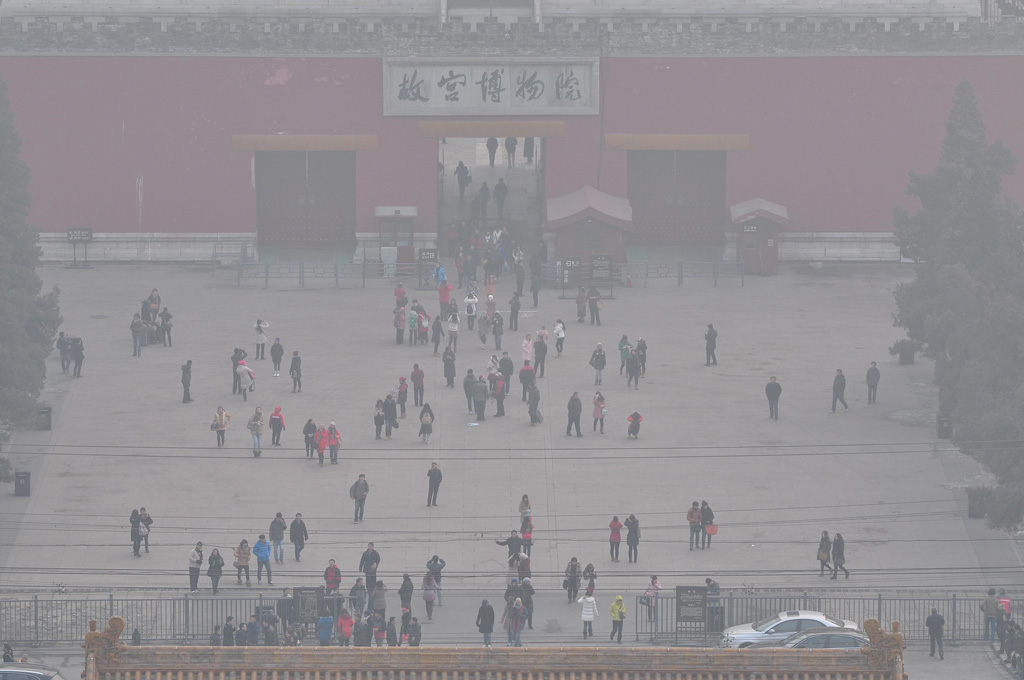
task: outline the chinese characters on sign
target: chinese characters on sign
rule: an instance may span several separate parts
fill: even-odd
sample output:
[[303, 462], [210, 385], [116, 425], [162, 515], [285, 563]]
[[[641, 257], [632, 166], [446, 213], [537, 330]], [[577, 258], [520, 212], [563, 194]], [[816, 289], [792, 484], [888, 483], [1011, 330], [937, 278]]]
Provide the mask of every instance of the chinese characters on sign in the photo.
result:
[[597, 61], [547, 62], [528, 60], [519, 60], [509, 63], [429, 61], [384, 61], [384, 115], [493, 115], [596, 114], [598, 110]]

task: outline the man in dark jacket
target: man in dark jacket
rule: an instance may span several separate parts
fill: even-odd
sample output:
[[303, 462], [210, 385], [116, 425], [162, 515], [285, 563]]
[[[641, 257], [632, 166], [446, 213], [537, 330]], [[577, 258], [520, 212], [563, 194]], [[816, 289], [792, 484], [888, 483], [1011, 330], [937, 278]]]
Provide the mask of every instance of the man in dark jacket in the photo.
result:
[[362, 554], [360, 560], [358, 568], [364, 575], [366, 581], [367, 593], [367, 601], [371, 602], [372, 594], [376, 581], [376, 576], [380, 561], [380, 554], [376, 551], [373, 543], [368, 543], [367, 548]]
[[499, 143], [496, 137], [489, 137], [486, 142], [486, 146], [489, 156], [490, 167], [494, 168], [496, 151], [499, 149]]
[[289, 528], [289, 538], [294, 547], [296, 561], [301, 561], [300, 556], [301, 552], [304, 548], [305, 542], [308, 538], [308, 532], [303, 520], [301, 513], [297, 513]]
[[[350, 488], [350, 496], [354, 501], [354, 523], [362, 521], [365, 505], [365, 501], [369, 491], [369, 486], [364, 474], [360, 474], [357, 480]], [[372, 584], [368, 582], [367, 586], [369, 590], [372, 590]], [[373, 544], [370, 544], [371, 549]]]
[[577, 437], [582, 437], [580, 426], [580, 420], [582, 412], [582, 403], [578, 392], [574, 392], [568, 403], [568, 422], [566, 432], [566, 436], [571, 436], [571, 428], [575, 425]]
[[514, 568], [518, 554], [522, 551], [523, 541], [519, 536], [517, 531], [513, 530], [508, 538], [504, 540], [498, 540], [494, 542], [499, 545], [507, 546], [508, 552], [508, 559], [509, 567]]
[[503, 219], [503, 213], [505, 201], [508, 195], [508, 187], [503, 178], [499, 178], [498, 182], [495, 186], [493, 192], [493, 197], [495, 201], [499, 220]]
[[714, 329], [712, 324], [708, 324], [708, 330], [705, 334], [706, 344], [706, 362], [704, 366], [717, 365], [717, 359], [715, 354], [717, 339], [717, 331]]
[[430, 468], [427, 473], [428, 479], [428, 491], [427, 506], [437, 506], [437, 496], [442, 479], [442, 472], [439, 468], [436, 462], [432, 462]]
[[937, 645], [940, 660], [944, 660], [943, 647], [943, 627], [945, 623], [944, 618], [938, 613], [936, 608], [932, 608], [931, 613], [927, 618], [925, 622], [929, 632], [930, 644], [930, 656], [934, 657]]
[[476, 381], [472, 384], [472, 399], [477, 421], [485, 421], [485, 414], [486, 402], [488, 394], [488, 386], [483, 375], [480, 375]]
[[446, 561], [435, 554], [425, 565], [429, 573], [434, 579], [436, 586], [436, 602], [437, 606], [442, 606], [442, 596], [443, 590], [441, 586], [442, 576], [442, 571], [446, 565]]
[[778, 401], [782, 391], [781, 384], [778, 383], [775, 376], [771, 376], [769, 383], [766, 384], [765, 393], [768, 400], [770, 413], [769, 417], [778, 420]]
[[417, 617], [412, 617], [410, 626], [409, 641], [409, 646], [414, 647], [420, 647], [422, 636], [422, 629]]
[[877, 386], [880, 380], [880, 371], [877, 367], [875, 362], [871, 362], [871, 367], [867, 370], [866, 379], [868, 390], [868, 403], [871, 404], [876, 403], [877, 390]]
[[508, 395], [510, 391], [510, 380], [514, 370], [514, 364], [507, 352], [503, 352], [501, 360], [499, 362], [499, 372], [504, 376], [505, 390], [505, 394]]
[[467, 373], [463, 381], [464, 392], [467, 400], [467, 409], [469, 414], [474, 414], [473, 394], [473, 390], [476, 380], [472, 369], [467, 369]]
[[393, 428], [397, 427], [397, 404], [394, 399], [393, 395], [389, 393], [384, 399], [382, 408], [385, 419], [385, 439], [390, 439]]
[[533, 345], [534, 353], [534, 367], [537, 379], [544, 377], [546, 358], [548, 348], [543, 336], [538, 336]]
[[192, 368], [192, 360], [187, 360], [186, 364], [181, 366], [182, 373], [181, 377], [181, 381], [183, 388], [183, 403], [189, 403], [193, 401], [190, 395], [191, 372]]
[[837, 369], [836, 372], [833, 383], [833, 394], [832, 405], [830, 413], [835, 413], [837, 401], [843, 404], [844, 410], [848, 410], [848, 406], [844, 398], [846, 383], [845, 377], [841, 369]]
[[269, 537], [273, 547], [273, 555], [275, 563], [283, 563], [283, 547], [284, 533], [288, 523], [283, 518], [283, 514], [278, 512], [272, 521], [269, 528]]

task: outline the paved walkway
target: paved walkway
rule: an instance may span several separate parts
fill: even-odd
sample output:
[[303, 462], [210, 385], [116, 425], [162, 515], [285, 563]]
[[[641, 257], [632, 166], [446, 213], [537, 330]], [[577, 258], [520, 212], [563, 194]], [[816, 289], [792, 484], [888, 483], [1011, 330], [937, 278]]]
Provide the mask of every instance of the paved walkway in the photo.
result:
[[[524, 492], [533, 500], [536, 529], [533, 568], [541, 628], [554, 640], [574, 640], [580, 616], [560, 592], [561, 573], [571, 556], [596, 564], [602, 617], [615, 593], [635, 596], [654, 572], [667, 588], [715, 576], [724, 588], [757, 587], [876, 589], [920, 587], [962, 591], [1022, 583], [1016, 557], [1004, 535], [965, 519], [962, 488], [981, 474], [974, 463], [934, 439], [931, 365], [898, 366], [886, 349], [901, 333], [891, 326], [892, 290], [910, 271], [886, 266], [784, 267], [781, 276], [735, 281], [688, 280], [684, 290], [660, 279], [647, 289], [618, 289], [600, 327], [575, 324], [574, 302], [543, 291], [539, 313], [504, 339], [517, 365], [522, 336], [561, 317], [569, 321], [565, 356], [550, 359], [541, 385], [544, 426], [531, 428], [514, 384], [507, 417], [472, 426], [461, 388], [445, 390], [440, 361], [429, 348], [393, 345], [391, 281], [370, 282], [365, 290], [248, 290], [216, 286], [205, 268], [126, 265], [85, 270], [43, 269], [45, 280], [61, 285], [64, 330], [83, 336], [87, 358], [79, 381], [63, 376], [54, 357], [44, 397], [55, 407], [54, 431], [17, 434], [16, 445], [15, 463], [33, 472], [31, 499], [4, 496], [0, 586], [9, 591], [32, 587], [185, 589], [187, 553], [197, 539], [226, 553], [241, 540], [265, 532], [274, 513], [304, 513], [311, 535], [301, 564], [290, 559], [275, 575], [276, 585], [317, 585], [328, 558], [337, 559], [350, 585], [364, 543], [375, 540], [392, 594], [407, 570], [417, 583], [431, 554], [444, 556], [449, 598], [425, 638], [474, 641], [474, 614], [481, 596], [499, 602], [505, 579], [505, 549], [493, 543], [518, 525], [517, 502]], [[390, 441], [373, 441], [372, 406], [416, 361], [427, 371], [426, 399], [437, 416], [432, 444], [418, 442], [415, 409]], [[255, 318], [268, 319], [270, 339], [281, 336], [288, 357], [298, 348], [304, 359], [304, 390], [293, 395], [288, 377], [273, 378], [269, 361], [253, 361], [258, 387], [247, 403], [229, 392], [229, 356], [236, 345], [252, 353]], [[156, 286], [175, 317], [174, 348], [150, 347], [133, 359], [127, 325], [140, 300]], [[305, 459], [299, 430], [307, 418], [337, 422], [344, 441], [340, 465], [320, 468]], [[244, 422], [255, 406], [282, 406], [288, 426], [281, 449], [264, 443], [264, 456], [254, 460]], [[608, 561], [606, 524], [631, 512], [643, 522], [639, 566]], [[611, 350], [604, 386], [609, 412], [605, 436], [592, 433], [587, 417], [594, 386], [587, 359], [598, 340]], [[648, 375], [635, 392], [616, 374], [615, 345], [623, 333], [648, 339]], [[819, 579], [814, 555], [822, 529], [844, 533], [851, 580]], [[722, 528], [711, 551], [686, 550], [685, 508], [708, 499]], [[132, 559], [127, 518], [141, 504], [154, 516], [151, 554]], [[586, 438], [564, 437], [565, 404], [574, 389], [584, 397]], [[366, 473], [372, 488], [363, 524], [353, 524], [347, 490], [359, 473]], [[468, 367], [480, 373], [493, 349], [483, 350], [463, 330], [457, 366], [460, 379]], [[838, 366], [847, 372], [849, 412], [828, 415], [832, 375]], [[208, 423], [220, 403], [234, 415], [225, 450], [217, 450]], [[763, 388], [771, 373], [783, 384], [780, 421], [768, 420]], [[426, 508], [426, 470], [436, 460], [446, 474], [437, 508]], [[703, 332], [710, 321], [719, 329], [718, 367], [704, 368]], [[873, 359], [883, 372], [877, 405], [867, 406], [863, 374]], [[180, 364], [193, 361], [192, 404], [181, 404]], [[627, 440], [625, 417], [635, 409], [645, 415], [640, 440]], [[512, 280], [499, 283], [498, 299], [507, 300]]]

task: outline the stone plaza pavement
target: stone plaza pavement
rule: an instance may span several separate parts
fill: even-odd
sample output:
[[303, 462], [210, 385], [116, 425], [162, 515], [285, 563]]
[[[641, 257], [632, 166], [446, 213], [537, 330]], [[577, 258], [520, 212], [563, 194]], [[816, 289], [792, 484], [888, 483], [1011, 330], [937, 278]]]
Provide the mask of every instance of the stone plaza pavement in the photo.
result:
[[[892, 291], [913, 272], [891, 265], [785, 266], [779, 276], [721, 280], [717, 289], [706, 279], [651, 280], [649, 288], [619, 289], [605, 307], [602, 327], [575, 323], [575, 303], [545, 289], [535, 315], [526, 303], [519, 333], [506, 332], [503, 345], [518, 366], [522, 337], [560, 317], [568, 323], [564, 357], [550, 353], [541, 387], [544, 425], [532, 429], [515, 380], [505, 417], [471, 426], [460, 381], [467, 368], [482, 372], [491, 353], [462, 329], [455, 390], [445, 389], [441, 363], [427, 346], [394, 345], [392, 280], [371, 280], [365, 289], [238, 289], [197, 266], [102, 265], [90, 270], [43, 268], [44, 280], [60, 285], [64, 330], [84, 339], [86, 357], [81, 380], [66, 377], [52, 356], [44, 397], [54, 408], [53, 432], [20, 432], [12, 443], [14, 464], [32, 472], [32, 498], [1, 496], [0, 585], [7, 593], [95, 589], [187, 590], [187, 553], [198, 539], [226, 555], [243, 537], [253, 543], [276, 513], [303, 513], [311, 535], [300, 564], [287, 552], [275, 586], [319, 585], [328, 558], [336, 558], [349, 588], [366, 541], [375, 541], [393, 609], [402, 572], [414, 575], [416, 614], [424, 563], [435, 553], [447, 560], [445, 604], [425, 633], [425, 641], [476, 642], [474, 616], [481, 596], [500, 603], [506, 577], [505, 549], [493, 543], [518, 526], [517, 500], [529, 493], [536, 527], [532, 560], [538, 642], [581, 642], [578, 605], [566, 605], [561, 573], [572, 555], [598, 569], [598, 642], [609, 628], [607, 609], [614, 595], [638, 596], [652, 573], [669, 589], [715, 577], [724, 587], [828, 589], [869, 596], [881, 589], [921, 587], [969, 593], [1022, 583], [1017, 555], [1006, 536], [967, 518], [964, 488], [982, 478], [977, 465], [934, 437], [935, 394], [928, 361], [901, 367], [886, 349], [902, 332], [892, 326]], [[418, 409], [413, 408], [390, 441], [374, 441], [373, 406], [417, 361], [426, 372], [426, 398], [437, 418], [430, 446], [416, 439]], [[248, 361], [257, 373], [257, 389], [246, 403], [230, 393], [230, 354], [237, 345], [252, 354], [255, 318], [269, 320], [268, 336], [281, 338], [286, 351], [282, 378], [272, 378], [271, 361]], [[149, 347], [133, 359], [128, 325], [140, 302], [156, 286], [175, 318], [173, 348]], [[340, 465], [320, 467], [305, 459], [300, 431], [307, 418], [337, 423], [344, 441]], [[634, 512], [641, 521], [640, 563], [609, 561], [606, 524]], [[818, 577], [815, 552], [820, 531], [843, 532], [851, 578], [834, 582]], [[636, 392], [617, 373], [616, 345], [622, 334], [648, 340], [648, 374]], [[722, 528], [711, 550], [688, 552], [685, 509], [706, 498]], [[265, 431], [262, 458], [254, 459], [245, 421], [258, 404], [268, 414], [281, 405], [288, 427], [278, 448]], [[586, 363], [598, 340], [609, 350], [603, 387], [609, 410], [605, 436], [590, 431], [594, 375]], [[128, 514], [144, 504], [155, 519], [149, 554], [135, 560], [130, 553]], [[574, 390], [584, 398], [584, 439], [564, 436], [566, 402]], [[364, 522], [353, 525], [348, 488], [361, 472], [371, 485]], [[849, 411], [828, 415], [834, 369], [847, 373]], [[208, 423], [221, 403], [233, 416], [225, 449], [218, 450]], [[438, 508], [425, 507], [426, 472], [432, 460], [444, 470]], [[780, 421], [769, 420], [763, 386], [774, 373], [783, 386]], [[703, 334], [709, 322], [719, 330], [718, 367], [705, 367]], [[292, 395], [286, 367], [294, 348], [303, 356], [303, 393]], [[877, 405], [867, 405], [864, 374], [871, 360], [883, 371]], [[180, 365], [193, 359], [192, 404], [181, 404]], [[640, 439], [626, 439], [626, 416], [636, 409], [645, 416]], [[514, 281], [505, 275], [496, 292], [503, 311]], [[409, 291], [435, 313], [436, 291]], [[227, 595], [240, 588], [227, 576], [221, 586]]]

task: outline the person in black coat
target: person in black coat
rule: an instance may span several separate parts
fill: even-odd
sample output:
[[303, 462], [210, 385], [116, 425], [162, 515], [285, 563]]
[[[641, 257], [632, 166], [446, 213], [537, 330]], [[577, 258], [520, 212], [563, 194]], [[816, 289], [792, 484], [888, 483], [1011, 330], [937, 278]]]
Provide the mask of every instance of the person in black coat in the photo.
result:
[[712, 324], [708, 324], [708, 330], [705, 334], [706, 346], [706, 362], [704, 366], [717, 365], [717, 359], [715, 354], [718, 332], [714, 329]]
[[770, 414], [769, 417], [778, 420], [778, 401], [782, 391], [781, 385], [776, 380], [776, 376], [771, 376], [769, 383], [766, 384], [765, 393], [768, 400]]
[[580, 420], [582, 412], [582, 403], [578, 392], [574, 392], [568, 403], [568, 422], [566, 432], [566, 436], [571, 436], [571, 429], [575, 424], [576, 433], [577, 437], [582, 437], [580, 426]]
[[304, 426], [302, 432], [304, 437], [306, 453], [308, 458], [312, 458], [315, 450], [315, 440], [314, 438], [317, 431], [317, 426], [311, 417]]
[[468, 369], [463, 381], [464, 392], [467, 400], [467, 406], [468, 412], [470, 415], [475, 414], [473, 400], [473, 386], [475, 382], [475, 378], [472, 369]]
[[502, 375], [504, 379], [505, 387], [504, 391], [507, 396], [510, 392], [510, 383], [514, 370], [514, 364], [507, 352], [503, 352], [502, 357], [499, 362], [499, 371]]
[[456, 375], [456, 366], [455, 364], [456, 356], [453, 350], [449, 347], [444, 352], [442, 359], [444, 365], [443, 374], [446, 379], [446, 386], [449, 388], [453, 388]]
[[499, 149], [499, 143], [496, 137], [489, 137], [486, 142], [486, 146], [489, 156], [489, 161], [490, 167], [494, 168], [496, 151]]
[[833, 383], [833, 393], [832, 406], [830, 412], [835, 414], [837, 401], [843, 404], [844, 410], [848, 410], [848, 406], [844, 398], [846, 383], [845, 375], [843, 373], [841, 369], [837, 369], [836, 372]]
[[476, 619], [476, 625], [479, 631], [483, 636], [485, 646], [490, 648], [491, 644], [491, 635], [493, 631], [495, 613], [492, 607], [485, 598], [478, 611]]
[[192, 360], [187, 360], [186, 364], [181, 366], [182, 375], [181, 376], [181, 381], [183, 388], [183, 403], [189, 403], [193, 401], [190, 396], [190, 388], [192, 364]]
[[280, 377], [281, 364], [284, 353], [284, 348], [280, 341], [280, 338], [275, 338], [270, 351], [274, 369], [274, 377]]

